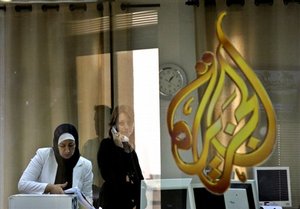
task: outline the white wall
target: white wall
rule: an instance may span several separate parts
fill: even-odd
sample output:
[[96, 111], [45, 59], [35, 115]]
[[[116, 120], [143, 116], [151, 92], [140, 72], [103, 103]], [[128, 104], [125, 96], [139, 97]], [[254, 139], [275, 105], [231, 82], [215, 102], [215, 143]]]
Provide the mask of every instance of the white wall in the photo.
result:
[[[160, 64], [171, 63], [177, 64], [183, 68], [187, 74], [188, 82], [191, 82], [196, 77], [194, 65], [196, 64], [196, 57], [195, 50], [196, 52], [194, 24], [194, 10], [193, 6], [187, 6], [183, 0], [164, 0], [160, 1], [158, 38], [159, 54], [159, 60]], [[188, 176], [178, 169], [171, 152], [171, 140], [167, 128], [166, 117], [168, 108], [170, 101], [168, 100], [160, 99], [161, 117], [161, 166], [162, 164], [161, 173], [162, 178], [168, 178], [183, 177]]]

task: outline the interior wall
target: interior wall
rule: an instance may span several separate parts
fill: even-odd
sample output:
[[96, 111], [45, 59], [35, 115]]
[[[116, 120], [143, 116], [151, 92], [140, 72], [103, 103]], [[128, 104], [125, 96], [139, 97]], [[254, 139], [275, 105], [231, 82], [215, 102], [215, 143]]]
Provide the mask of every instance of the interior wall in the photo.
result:
[[[196, 75], [195, 71], [196, 57], [196, 48], [194, 23], [194, 7], [185, 5], [185, 1], [179, 0], [160, 0], [159, 17], [159, 32], [158, 36], [159, 56], [159, 61], [160, 65], [168, 63], [177, 64], [186, 71], [188, 82], [190, 82], [195, 79]], [[170, 101], [162, 98], [160, 101], [160, 107], [161, 115], [160, 113], [161, 129], [161, 178], [176, 178], [191, 177], [182, 172], [177, 166], [173, 158], [171, 150], [171, 139], [167, 127], [166, 116]], [[179, 119], [182, 116], [178, 115]]]

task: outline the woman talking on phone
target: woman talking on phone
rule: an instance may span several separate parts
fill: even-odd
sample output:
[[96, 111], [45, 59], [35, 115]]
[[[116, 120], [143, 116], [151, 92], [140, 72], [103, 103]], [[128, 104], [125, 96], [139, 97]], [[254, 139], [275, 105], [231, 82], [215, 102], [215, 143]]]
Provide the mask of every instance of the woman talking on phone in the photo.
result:
[[110, 123], [109, 136], [108, 138], [103, 139], [99, 147], [97, 159], [100, 172], [104, 181], [100, 194], [100, 206], [104, 209], [140, 209], [140, 184], [143, 177], [136, 152], [135, 153], [134, 136], [134, 115], [132, 109], [128, 106], [117, 106], [113, 111]]

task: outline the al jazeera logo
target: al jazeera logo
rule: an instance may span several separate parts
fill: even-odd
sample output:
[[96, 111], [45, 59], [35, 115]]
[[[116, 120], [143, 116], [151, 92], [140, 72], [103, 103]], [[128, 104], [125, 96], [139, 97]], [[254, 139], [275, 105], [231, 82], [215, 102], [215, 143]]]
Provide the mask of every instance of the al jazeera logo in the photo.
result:
[[[230, 181], [233, 170], [237, 175], [239, 180], [243, 182], [247, 180], [245, 168], [254, 166], [266, 160], [271, 153], [275, 144], [276, 124], [276, 120], [274, 110], [268, 95], [260, 81], [254, 72], [223, 32], [221, 24], [226, 13], [222, 11], [217, 20], [216, 29], [217, 37], [219, 42], [215, 54], [210, 52], [204, 53], [202, 59], [196, 63], [196, 68], [197, 78], [191, 82], [177, 93], [172, 100], [168, 108], [167, 121], [168, 128], [171, 139], [172, 154], [178, 167], [184, 172], [190, 175], [197, 175], [208, 190], [213, 193], [220, 194], [224, 193], [230, 186]], [[188, 160], [182, 157], [187, 151], [191, 157]], [[180, 119], [176, 118], [177, 112], [182, 112]]]

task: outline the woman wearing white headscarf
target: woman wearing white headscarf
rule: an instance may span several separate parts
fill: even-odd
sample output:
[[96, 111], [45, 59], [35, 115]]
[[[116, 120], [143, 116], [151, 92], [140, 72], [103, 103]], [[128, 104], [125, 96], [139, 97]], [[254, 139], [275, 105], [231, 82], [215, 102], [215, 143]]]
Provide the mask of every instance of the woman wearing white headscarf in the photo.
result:
[[78, 133], [75, 127], [70, 124], [61, 124], [54, 130], [53, 147], [39, 148], [36, 153], [36, 154], [31, 160], [21, 177], [18, 184], [18, 188], [21, 193], [36, 194], [50, 193], [51, 194], [63, 194], [66, 189], [74, 187], [78, 187], [85, 196], [86, 196], [90, 203], [92, 203], [92, 184], [93, 180], [92, 165], [90, 161], [80, 155], [79, 150]]

